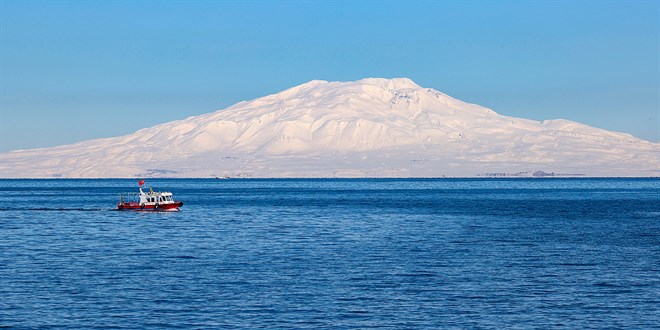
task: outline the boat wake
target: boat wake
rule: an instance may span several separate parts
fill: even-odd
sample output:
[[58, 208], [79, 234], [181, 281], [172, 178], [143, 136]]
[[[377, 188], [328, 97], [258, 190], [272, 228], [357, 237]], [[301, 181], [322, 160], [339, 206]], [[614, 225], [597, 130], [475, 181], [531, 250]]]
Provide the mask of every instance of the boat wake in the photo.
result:
[[111, 211], [116, 210], [111, 208], [46, 208], [48, 207], [33, 208], [27, 207], [23, 208], [19, 207], [15, 208], [8, 208], [0, 208], [0, 212], [5, 211], [61, 211], [59, 212], [66, 211], [83, 211], [87, 212], [92, 211]]

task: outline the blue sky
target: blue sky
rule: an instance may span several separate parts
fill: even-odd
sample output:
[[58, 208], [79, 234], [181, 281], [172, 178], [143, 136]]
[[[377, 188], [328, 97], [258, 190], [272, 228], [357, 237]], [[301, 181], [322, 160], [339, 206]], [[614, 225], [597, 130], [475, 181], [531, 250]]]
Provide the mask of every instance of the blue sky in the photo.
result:
[[0, 1], [0, 151], [54, 146], [94, 138], [118, 136], [160, 123], [219, 110], [240, 101], [271, 94], [314, 79], [345, 81], [371, 77], [409, 77], [421, 86], [435, 88], [457, 98], [488, 107], [501, 114], [538, 120], [563, 118], [614, 131], [625, 132], [655, 142], [660, 141], [660, 1], [302, 1], [99, 1]]

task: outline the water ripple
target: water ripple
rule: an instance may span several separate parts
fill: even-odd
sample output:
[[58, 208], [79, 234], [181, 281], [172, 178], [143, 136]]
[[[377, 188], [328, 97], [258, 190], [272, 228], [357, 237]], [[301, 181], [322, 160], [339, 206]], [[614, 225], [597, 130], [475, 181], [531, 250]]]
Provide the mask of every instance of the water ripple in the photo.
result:
[[[193, 328], [657, 328], [660, 324], [658, 266], [660, 254], [660, 180], [620, 179], [524, 180], [165, 180], [152, 182], [186, 202], [180, 213], [115, 212], [116, 192], [130, 190], [134, 180], [0, 180], [0, 328], [78, 328], [82, 329]], [[80, 208], [86, 196], [99, 196]]]

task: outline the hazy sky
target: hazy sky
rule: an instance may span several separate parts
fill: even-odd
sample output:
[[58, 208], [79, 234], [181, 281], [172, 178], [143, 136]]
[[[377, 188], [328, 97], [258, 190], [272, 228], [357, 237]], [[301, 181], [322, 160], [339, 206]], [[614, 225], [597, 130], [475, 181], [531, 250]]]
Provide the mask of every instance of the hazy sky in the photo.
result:
[[605, 129], [624, 132], [655, 142], [660, 141], [660, 1], [332, 1], [318, 2], [296, 1], [100, 1], [0, 1], [0, 151], [52, 146], [96, 138], [122, 135], [156, 124], [218, 110], [238, 102], [277, 92], [314, 79], [344, 81], [372, 77], [409, 77], [421, 86], [434, 88], [465, 101], [480, 104], [505, 115], [538, 120], [563, 118]]

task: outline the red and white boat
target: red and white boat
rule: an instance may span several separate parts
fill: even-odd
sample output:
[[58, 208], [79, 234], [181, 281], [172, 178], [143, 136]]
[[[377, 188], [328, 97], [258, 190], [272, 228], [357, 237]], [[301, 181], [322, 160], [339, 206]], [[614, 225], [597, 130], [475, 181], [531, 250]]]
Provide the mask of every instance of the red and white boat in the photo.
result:
[[144, 183], [144, 179], [139, 182], [139, 193], [119, 193], [120, 200], [117, 206], [118, 210], [152, 211], [179, 211], [183, 204], [183, 202], [174, 200], [171, 192], [156, 192], [151, 188], [149, 188], [149, 192], [144, 192], [141, 187]]

